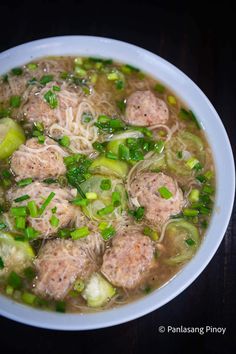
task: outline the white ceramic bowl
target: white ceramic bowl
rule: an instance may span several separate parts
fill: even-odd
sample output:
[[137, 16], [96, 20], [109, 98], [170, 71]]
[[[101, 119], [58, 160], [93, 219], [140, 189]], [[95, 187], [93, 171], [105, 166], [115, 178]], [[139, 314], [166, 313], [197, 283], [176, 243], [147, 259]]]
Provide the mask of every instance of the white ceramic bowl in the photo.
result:
[[157, 78], [169, 87], [193, 110], [200, 121], [204, 129], [213, 152], [215, 162], [217, 190], [215, 206], [210, 226], [199, 250], [192, 260], [166, 285], [137, 301], [121, 307], [93, 314], [63, 314], [41, 311], [18, 303], [0, 295], [0, 314], [9, 318], [23, 323], [45, 328], [67, 330], [80, 330], [102, 328], [126, 322], [146, 314], [160, 307], [175, 297], [191, 284], [204, 269], [215, 253], [221, 242], [229, 221], [233, 205], [235, 185], [235, 173], [233, 157], [230, 144], [224, 127], [215, 109], [200, 89], [183, 73], [175, 67], [155, 54], [130, 44], [112, 39], [84, 36], [67, 36], [43, 39], [21, 45], [6, 51], [0, 54], [0, 75], [13, 68], [38, 58], [46, 56], [74, 55], [103, 57], [130, 64]]

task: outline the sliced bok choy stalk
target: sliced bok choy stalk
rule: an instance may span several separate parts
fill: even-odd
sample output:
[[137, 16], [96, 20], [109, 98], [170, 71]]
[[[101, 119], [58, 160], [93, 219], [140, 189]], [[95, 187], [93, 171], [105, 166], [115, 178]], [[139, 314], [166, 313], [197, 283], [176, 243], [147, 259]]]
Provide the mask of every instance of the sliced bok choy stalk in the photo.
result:
[[[88, 202], [87, 205], [82, 206], [82, 209], [86, 216], [97, 221], [102, 219], [107, 220], [111, 220], [116, 218], [118, 212], [119, 216], [126, 207], [127, 205], [127, 199], [124, 187], [121, 180], [110, 176], [109, 181], [111, 184], [111, 188], [107, 189], [103, 189], [103, 184], [104, 180], [107, 181], [107, 176], [94, 175], [80, 185], [81, 188], [84, 194], [89, 193], [96, 193], [97, 198]], [[118, 192], [120, 200], [120, 205], [114, 204], [114, 192]], [[102, 209], [107, 208], [104, 210]]]
[[0, 270], [0, 276], [6, 276], [13, 271], [20, 273], [24, 269], [30, 266], [35, 255], [33, 249], [27, 241], [15, 240], [13, 234], [6, 232], [0, 231], [0, 256], [5, 266]]
[[200, 164], [205, 164], [205, 156], [204, 145], [200, 137], [196, 135], [186, 131], [180, 133], [175, 137], [173, 137], [168, 143], [167, 141], [165, 152], [167, 165], [171, 170], [179, 175], [184, 176], [188, 176], [192, 174], [192, 169], [188, 167], [186, 163], [190, 158], [198, 160]]
[[179, 221], [174, 221], [167, 226], [165, 234], [165, 242], [172, 251], [173, 255], [169, 258], [165, 260], [165, 263], [169, 265], [175, 265], [186, 262], [187, 260], [191, 259], [194, 254], [198, 248], [200, 243], [200, 239], [198, 229], [192, 224], [182, 219], [178, 220]]
[[94, 273], [89, 280], [85, 287], [85, 288], [82, 293], [82, 297], [87, 301], [87, 305], [90, 307], [99, 307], [103, 306], [110, 301], [111, 298], [115, 295], [116, 291], [116, 289], [106, 280], [99, 274], [98, 273]]
[[114, 175], [121, 178], [125, 178], [128, 172], [128, 164], [122, 161], [114, 160], [107, 158], [104, 156], [99, 156], [98, 158], [94, 159], [89, 169], [89, 172], [94, 173], [103, 174]]
[[0, 160], [3, 159], [7, 158], [12, 155], [13, 152], [18, 149], [19, 146], [24, 143], [26, 139], [25, 136], [24, 132], [20, 125], [10, 118], [3, 118], [1, 119], [0, 120]]

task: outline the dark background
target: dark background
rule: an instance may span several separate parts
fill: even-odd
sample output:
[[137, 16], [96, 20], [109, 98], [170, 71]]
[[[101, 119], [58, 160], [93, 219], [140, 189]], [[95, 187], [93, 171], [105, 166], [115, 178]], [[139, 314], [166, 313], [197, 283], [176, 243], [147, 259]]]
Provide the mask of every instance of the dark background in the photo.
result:
[[[80, 34], [103, 36], [123, 40], [145, 48], [163, 57], [178, 67], [197, 83], [211, 101], [220, 115], [229, 135], [235, 153], [236, 134], [235, 89], [236, 69], [235, 23], [236, 1], [190, 1], [144, 1], [108, 2], [97, 0], [93, 5], [91, 1], [72, 1], [68, 0], [27, 2], [23, 0], [16, 3], [2, 1], [0, 7], [0, 51], [31, 40], [57, 35]], [[208, 266], [193, 284], [180, 295], [169, 303], [156, 311], [137, 320], [112, 328], [88, 332], [63, 332], [38, 329], [13, 322], [4, 318], [0, 318], [0, 349], [2, 353], [58, 353], [91, 353], [138, 353], [208, 353], [235, 353], [236, 283], [236, 232], [235, 228], [236, 216], [235, 210], [224, 239], [216, 254]], [[158, 325], [187, 326], [203, 326], [207, 325], [227, 327], [226, 335], [214, 334], [201, 335], [195, 334], [158, 334]], [[222, 160], [222, 168], [228, 169]]]

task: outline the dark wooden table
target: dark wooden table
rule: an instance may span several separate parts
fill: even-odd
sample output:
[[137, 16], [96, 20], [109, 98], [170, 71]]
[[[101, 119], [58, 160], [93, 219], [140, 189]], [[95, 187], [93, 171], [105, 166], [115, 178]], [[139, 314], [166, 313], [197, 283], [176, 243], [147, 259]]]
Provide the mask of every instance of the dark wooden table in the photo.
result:
[[[74, 34], [83, 34], [110, 37], [136, 44], [158, 54], [178, 67], [197, 83], [209, 98], [220, 115], [229, 135], [235, 154], [236, 134], [236, 118], [235, 103], [236, 83], [235, 22], [235, 1], [200, 1], [195, 2], [181, 1], [174, 3], [170, 1], [126, 1], [126, 3], [97, 1], [94, 9], [90, 1], [35, 1], [27, 2], [23, 0], [14, 5], [9, 1], [0, 2], [0, 51], [31, 40], [57, 35]], [[111, 328], [88, 332], [64, 332], [44, 330], [22, 325], [4, 318], [0, 318], [0, 353], [38, 353], [42, 354], [61, 353], [75, 354], [82, 353], [174, 353], [178, 352], [198, 353], [223, 353], [227, 354], [236, 352], [233, 344], [235, 339], [236, 303], [236, 214], [235, 209], [223, 242], [209, 265], [193, 284], [175, 299], [158, 310], [137, 320]], [[158, 325], [202, 327], [206, 325], [227, 327], [226, 335], [214, 334], [158, 334]], [[222, 167], [227, 171], [227, 167], [222, 160]]]

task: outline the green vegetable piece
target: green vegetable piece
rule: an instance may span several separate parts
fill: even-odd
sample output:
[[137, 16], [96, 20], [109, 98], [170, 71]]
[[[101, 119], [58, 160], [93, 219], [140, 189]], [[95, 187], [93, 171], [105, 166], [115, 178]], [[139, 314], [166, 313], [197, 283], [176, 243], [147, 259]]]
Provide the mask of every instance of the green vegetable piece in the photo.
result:
[[107, 151], [108, 151], [116, 155], [116, 157], [119, 153], [119, 148], [120, 144], [124, 144], [125, 143], [125, 139], [118, 139], [110, 141], [109, 142], [107, 145]]
[[193, 157], [191, 158], [186, 162], [186, 166], [190, 168], [191, 169], [195, 168], [196, 165], [200, 163], [199, 162], [196, 158]]
[[113, 205], [109, 205], [105, 207], [99, 210], [98, 210], [97, 214], [100, 216], [104, 216], [108, 214], [111, 214], [114, 210], [114, 209]]
[[189, 201], [192, 202], [197, 202], [199, 201], [199, 197], [200, 193], [198, 189], [193, 189], [190, 193], [188, 197]]
[[29, 201], [27, 205], [29, 212], [30, 216], [34, 218], [36, 218], [37, 217], [39, 212], [38, 209], [37, 205], [36, 205], [35, 201]]
[[195, 241], [192, 239], [190, 238], [184, 241], [190, 246], [194, 246], [195, 245]]
[[[172, 245], [172, 248], [174, 255], [164, 261], [169, 265], [175, 265], [183, 263], [192, 258], [198, 247], [200, 243], [200, 239], [199, 235], [198, 230], [194, 225], [182, 219], [181, 220], [175, 221], [169, 224], [166, 229], [165, 237], [168, 238]], [[190, 239], [193, 241], [186, 241]]]
[[91, 145], [93, 145], [93, 148], [99, 152], [104, 153], [106, 151], [105, 147], [102, 143], [96, 142], [95, 142]]
[[116, 289], [106, 280], [99, 274], [98, 273], [94, 273], [91, 277], [86, 285], [84, 290], [82, 293], [83, 298], [87, 301], [87, 305], [90, 307], [101, 307], [108, 303], [113, 296], [115, 295], [116, 291]]
[[11, 215], [16, 217], [21, 216], [27, 216], [27, 208], [23, 206], [19, 206], [21, 207], [13, 207], [10, 209]]
[[31, 267], [28, 267], [24, 269], [24, 276], [30, 281], [32, 281], [36, 276], [36, 271], [35, 269]]
[[154, 145], [154, 148], [156, 152], [160, 154], [161, 153], [163, 152], [164, 148], [164, 142], [161, 140], [157, 141]]
[[59, 226], [59, 222], [60, 222], [58, 218], [54, 215], [52, 215], [50, 219], [50, 223], [54, 228], [55, 226], [55, 228]]
[[22, 297], [21, 295], [21, 300], [25, 303], [29, 305], [33, 305], [37, 297], [37, 296], [29, 292], [25, 292], [27, 291], [23, 292]]
[[21, 278], [16, 272], [12, 271], [9, 276], [7, 280], [8, 286], [9, 284], [12, 288], [17, 289], [21, 288], [22, 284], [22, 280]]
[[15, 203], [24, 201], [31, 198], [30, 197], [30, 196], [26, 194], [27, 195], [24, 195], [18, 198], [14, 199], [14, 202], [17, 202]]
[[46, 75], [42, 76], [42, 77], [39, 82], [40, 82], [41, 85], [45, 85], [50, 82], [53, 81], [53, 77], [54, 79], [53, 75]]
[[4, 118], [0, 119], [0, 160], [5, 159], [12, 155], [14, 151], [18, 149], [21, 144], [24, 144], [25, 140], [26, 140], [24, 132], [20, 125], [10, 118]]
[[50, 90], [48, 91], [44, 94], [44, 98], [46, 102], [47, 102], [51, 109], [54, 109], [58, 107], [58, 100], [56, 94]]
[[61, 90], [62, 89], [58, 86], [53, 85], [55, 86], [53, 86], [53, 91], [55, 91], [60, 92]]
[[96, 200], [98, 197], [97, 193], [93, 192], [88, 192], [85, 194], [87, 199], [90, 200]]
[[129, 214], [133, 216], [137, 221], [141, 221], [142, 220], [144, 216], [145, 208], [143, 207], [139, 207], [135, 210], [129, 210]]
[[63, 301], [58, 301], [56, 302], [56, 306], [55, 308], [56, 312], [63, 313], [65, 313], [66, 309], [66, 303]]
[[21, 104], [21, 98], [22, 97], [18, 96], [14, 95], [16, 96], [11, 96], [10, 101], [10, 106], [14, 108], [19, 108]]
[[17, 182], [17, 184], [19, 187], [23, 187], [28, 185], [32, 183], [33, 181], [33, 179], [31, 178], [25, 178], [27, 179], [23, 179]]
[[15, 218], [15, 225], [17, 229], [20, 229], [24, 230], [26, 226], [26, 217], [22, 216], [19, 216]]
[[119, 157], [122, 160], [129, 161], [130, 157], [130, 149], [124, 144], [120, 144], [119, 147], [118, 151]]
[[159, 237], [158, 232], [154, 230], [147, 226], [145, 226], [143, 231], [144, 235], [149, 236], [153, 241], [157, 241]]
[[120, 109], [121, 113], [124, 113], [126, 108], [126, 100], [119, 100], [121, 101], [117, 101], [117, 107]]
[[64, 136], [58, 140], [59, 144], [64, 147], [69, 147], [70, 143], [70, 138], [68, 136]]
[[18, 76], [22, 75], [23, 71], [22, 68], [18, 67], [17, 68], [13, 68], [11, 71], [12, 74], [16, 76]]
[[165, 87], [161, 84], [157, 83], [154, 87], [154, 90], [162, 94], [163, 93], [165, 92]]
[[109, 240], [112, 236], [114, 236], [116, 232], [114, 228], [111, 226], [109, 227], [108, 227], [102, 230], [101, 233], [102, 237], [105, 241]]
[[74, 199], [71, 203], [78, 206], [87, 206], [89, 202], [87, 199], [83, 198], [78, 198]]
[[38, 65], [35, 63], [30, 63], [26, 65], [29, 70], [33, 70], [32, 71], [37, 69]]
[[165, 199], [169, 199], [173, 197], [173, 195], [169, 190], [169, 189], [164, 186], [163, 186], [159, 188], [158, 191], [161, 197]]
[[112, 174], [121, 178], [125, 178], [128, 172], [128, 166], [125, 162], [116, 160], [114, 161], [103, 156], [100, 156], [94, 160], [93, 161], [89, 169], [90, 173], [97, 173], [108, 174], [108, 175]]
[[54, 192], [51, 192], [44, 202], [39, 209], [39, 215], [42, 215], [47, 206], [49, 205], [53, 198], [54, 198], [55, 194]]
[[6, 286], [6, 290], [5, 290], [7, 295], [10, 296], [12, 296], [14, 292], [14, 288], [12, 286], [8, 285]]
[[4, 267], [4, 263], [2, 258], [0, 256], [0, 269], [1, 271]]
[[103, 179], [101, 182], [100, 186], [101, 190], [110, 190], [111, 188], [111, 180], [109, 179]]
[[79, 228], [72, 232], [70, 234], [73, 240], [76, 240], [87, 236], [91, 233], [90, 232], [87, 226]]
[[1, 230], [7, 227], [8, 226], [4, 223], [0, 222], [0, 230]]
[[195, 209], [192, 209], [187, 208], [183, 209], [183, 214], [184, 216], [193, 217], [198, 215], [199, 213], [199, 211]]
[[117, 191], [114, 191], [112, 194], [112, 203], [114, 207], [117, 207], [121, 205], [121, 193]]
[[167, 97], [167, 99], [168, 103], [172, 105], [176, 105], [177, 102], [175, 97], [171, 95]]
[[85, 288], [85, 284], [84, 284], [83, 280], [79, 279], [74, 283], [73, 289], [78, 293], [81, 293], [84, 289]]

